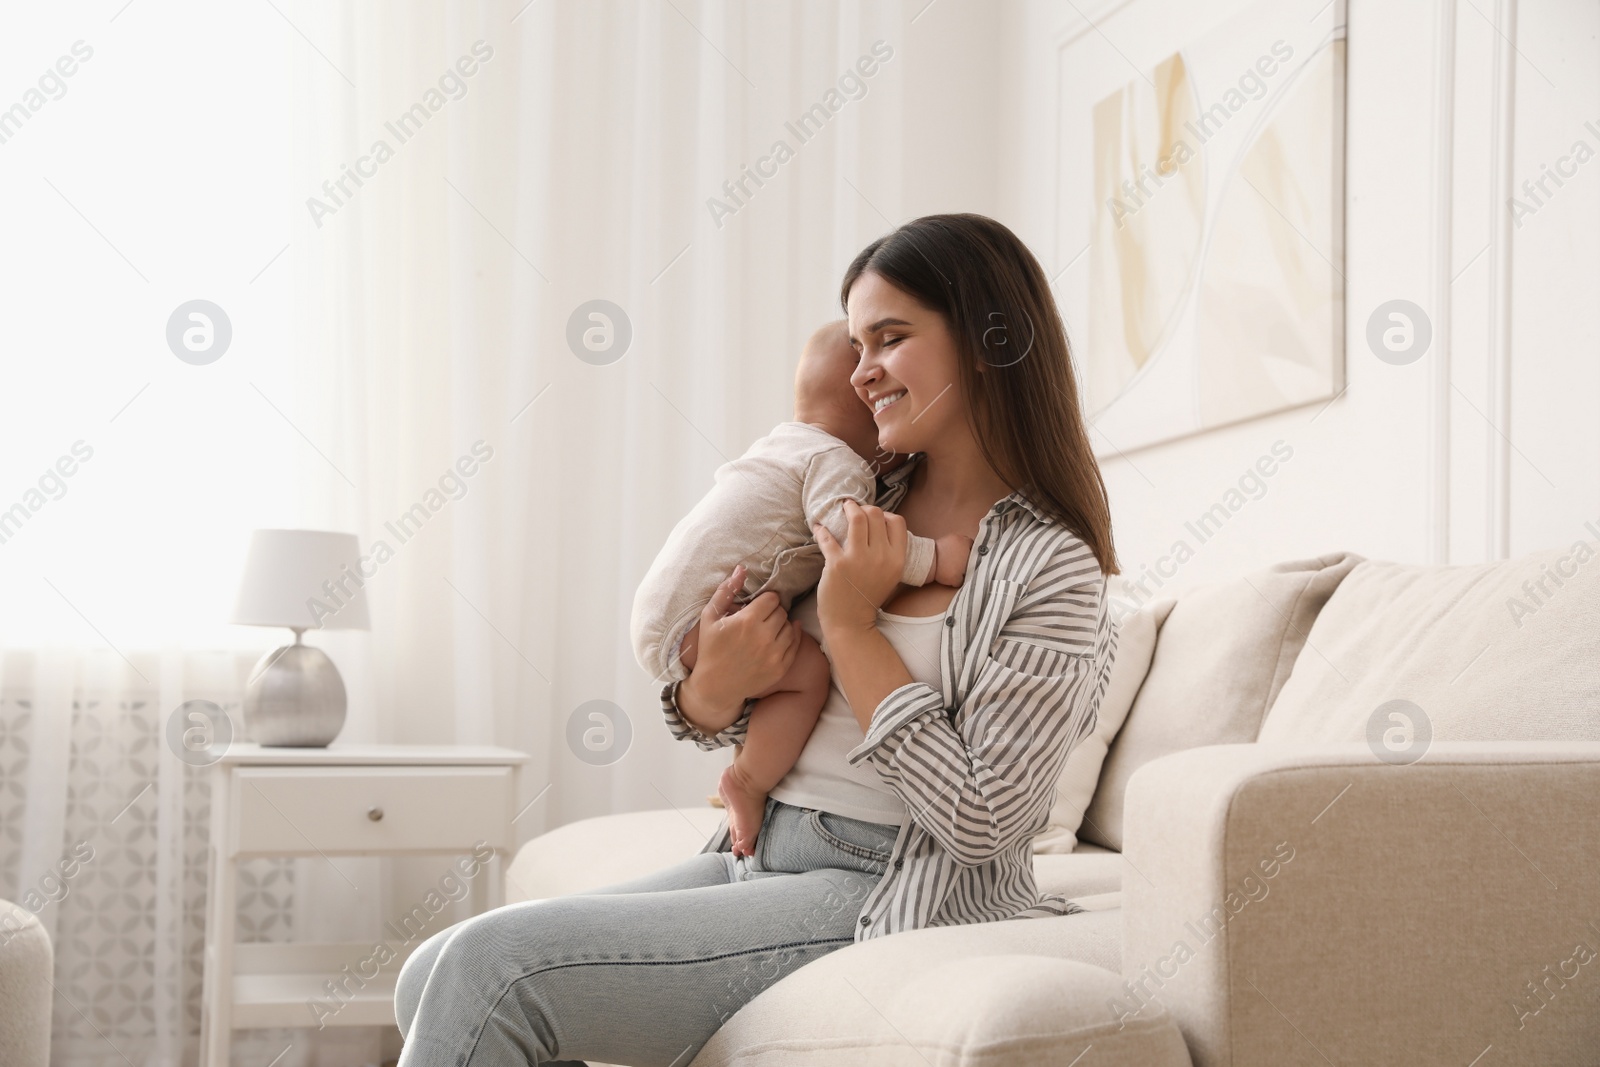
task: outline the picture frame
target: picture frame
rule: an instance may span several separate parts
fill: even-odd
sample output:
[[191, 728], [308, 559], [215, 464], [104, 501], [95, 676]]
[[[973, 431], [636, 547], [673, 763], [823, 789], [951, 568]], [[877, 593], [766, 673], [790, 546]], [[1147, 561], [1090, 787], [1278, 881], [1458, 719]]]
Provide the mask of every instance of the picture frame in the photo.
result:
[[1191, 6], [1165, 0], [1130, 0], [1085, 13], [1088, 22], [1059, 42], [1057, 92], [1057, 292], [1077, 362], [1081, 396], [1097, 455], [1102, 458], [1331, 398], [1344, 389], [1345, 2], [1265, 0]]

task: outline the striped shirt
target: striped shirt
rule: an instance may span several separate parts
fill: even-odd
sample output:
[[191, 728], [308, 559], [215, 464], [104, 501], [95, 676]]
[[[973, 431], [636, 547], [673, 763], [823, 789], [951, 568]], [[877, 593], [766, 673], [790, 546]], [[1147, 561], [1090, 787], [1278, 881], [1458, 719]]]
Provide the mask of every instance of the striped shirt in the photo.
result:
[[[1109, 618], [1104, 576], [1088, 544], [1017, 491], [996, 503], [980, 524], [973, 563], [950, 606], [941, 643], [941, 687], [913, 681], [890, 692], [876, 708], [866, 737], [847, 757], [853, 765], [867, 760], [908, 808], [884, 874], [863, 902], [855, 940], [926, 927], [1069, 914], [1083, 910], [1062, 896], [1039, 894], [1034, 877], [1031, 840], [1046, 828], [1058, 778], [1070, 751], [1092, 731], [1116, 651], [1116, 633]], [[662, 709], [675, 738], [693, 740], [705, 750], [743, 742], [753, 702], [732, 725], [709, 737], [684, 720], [675, 705], [675, 682], [662, 690]], [[878, 505], [896, 511], [909, 488], [909, 476], [922, 453], [883, 478]], [[702, 851], [727, 851], [731, 848], [725, 820]]]

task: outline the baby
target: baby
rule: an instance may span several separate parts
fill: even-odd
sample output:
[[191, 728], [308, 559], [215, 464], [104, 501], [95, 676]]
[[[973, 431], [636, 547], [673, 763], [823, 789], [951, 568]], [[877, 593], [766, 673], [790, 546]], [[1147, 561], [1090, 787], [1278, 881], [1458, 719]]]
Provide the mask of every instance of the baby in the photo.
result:
[[[848, 382], [857, 360], [844, 321], [821, 327], [805, 345], [796, 375], [794, 421], [782, 423], [739, 458], [717, 469], [714, 487], [672, 531], [637, 592], [631, 618], [631, 637], [640, 665], [663, 682], [683, 679], [694, 666], [700, 615], [719, 584], [742, 562], [747, 570], [740, 606], [766, 590], [776, 591], [785, 610], [820, 580], [824, 560], [811, 532], [814, 523], [822, 523], [842, 544], [846, 538], [845, 500], [871, 505], [876, 497], [875, 475], [895, 468], [907, 457], [881, 453], [872, 414]], [[797, 761], [828, 696], [831, 668], [817, 642], [805, 634], [788, 673], [769, 689], [746, 697], [755, 700], [745, 740], [719, 782], [735, 855], [752, 854], [768, 793]], [[933, 540], [911, 534], [901, 581], [919, 587], [930, 580], [956, 587], [963, 581], [973, 540], [956, 534]]]

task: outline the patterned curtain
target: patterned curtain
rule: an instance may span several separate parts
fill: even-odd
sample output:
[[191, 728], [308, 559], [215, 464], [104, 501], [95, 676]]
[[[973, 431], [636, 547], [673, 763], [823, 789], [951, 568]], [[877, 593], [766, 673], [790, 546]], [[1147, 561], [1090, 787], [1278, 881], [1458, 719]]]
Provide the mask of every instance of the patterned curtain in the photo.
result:
[[[192, 1061], [199, 1031], [209, 824], [210, 769], [181, 761], [167, 740], [177, 710], [186, 701], [206, 699], [225, 711], [237, 729], [241, 691], [254, 655], [227, 651], [136, 654], [126, 662], [114, 650], [7, 651], [0, 659], [0, 894], [35, 913], [50, 933], [55, 950], [52, 1061], [84, 1067]], [[240, 864], [239, 940], [285, 941], [294, 939], [295, 859], [256, 859]], [[240, 1031], [233, 1046], [239, 1062], [267, 1063], [296, 1041], [296, 1031]], [[278, 1067], [303, 1061], [286, 1055]]]

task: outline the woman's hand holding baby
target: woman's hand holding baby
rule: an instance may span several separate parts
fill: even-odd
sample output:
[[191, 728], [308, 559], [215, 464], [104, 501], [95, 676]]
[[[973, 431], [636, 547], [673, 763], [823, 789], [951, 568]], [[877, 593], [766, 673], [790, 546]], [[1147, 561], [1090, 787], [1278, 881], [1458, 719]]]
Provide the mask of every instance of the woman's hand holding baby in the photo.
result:
[[715, 733], [736, 721], [748, 697], [768, 691], [786, 675], [799, 649], [801, 632], [799, 621], [790, 622], [776, 593], [765, 592], [735, 612], [735, 598], [744, 584], [746, 569], [741, 563], [719, 587], [700, 615], [693, 668], [678, 688], [678, 706], [686, 718], [704, 733]]
[[908, 534], [903, 516], [847, 500], [843, 506], [847, 524], [847, 541], [841, 545], [821, 523], [813, 528], [826, 563], [817, 591], [819, 620], [825, 631], [836, 628], [876, 629], [878, 610], [899, 585], [905, 562]]

